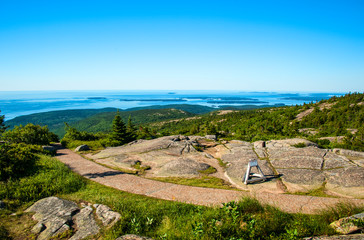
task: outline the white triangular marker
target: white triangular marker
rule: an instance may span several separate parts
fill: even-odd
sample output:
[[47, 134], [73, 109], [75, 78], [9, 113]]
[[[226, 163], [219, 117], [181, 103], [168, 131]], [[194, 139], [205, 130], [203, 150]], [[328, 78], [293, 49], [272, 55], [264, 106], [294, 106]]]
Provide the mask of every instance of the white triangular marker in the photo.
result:
[[[245, 175], [243, 180], [245, 185], [246, 184], [251, 183], [259, 181], [265, 181], [266, 179], [266, 178], [263, 172], [259, 166], [257, 160], [255, 159], [249, 161]], [[256, 167], [259, 173], [251, 173], [251, 169], [252, 167]]]

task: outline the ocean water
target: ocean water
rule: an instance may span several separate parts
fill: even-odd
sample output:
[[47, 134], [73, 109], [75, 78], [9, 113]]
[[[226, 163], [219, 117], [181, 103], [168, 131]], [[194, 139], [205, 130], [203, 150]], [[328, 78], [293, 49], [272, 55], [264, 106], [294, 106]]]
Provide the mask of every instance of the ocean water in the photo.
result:
[[251, 92], [229, 91], [6, 91], [0, 91], [0, 107], [1, 115], [5, 115], [5, 120], [9, 120], [18, 116], [57, 110], [76, 109], [95, 109], [109, 107], [113, 107], [123, 109], [138, 107], [145, 107], [155, 105], [182, 104], [195, 104], [213, 107], [249, 105], [274, 105], [278, 104], [291, 105], [299, 105], [313, 101], [313, 102], [329, 98], [333, 96], [340, 96], [345, 93], [326, 93], [280, 92]]

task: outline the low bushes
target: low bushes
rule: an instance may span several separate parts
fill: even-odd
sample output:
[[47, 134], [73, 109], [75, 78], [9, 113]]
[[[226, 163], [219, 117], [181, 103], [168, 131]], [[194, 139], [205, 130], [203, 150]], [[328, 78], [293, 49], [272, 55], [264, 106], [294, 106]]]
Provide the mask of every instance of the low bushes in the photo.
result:
[[4, 143], [0, 143], [0, 181], [5, 181], [11, 178], [18, 178], [25, 175], [29, 174], [33, 169], [37, 158], [34, 154], [35, 149], [30, 146], [24, 144]]
[[47, 145], [51, 143], [49, 142], [57, 142], [58, 140], [58, 136], [51, 132], [49, 130], [47, 126], [42, 127], [38, 125], [28, 124], [25, 126], [15, 126], [14, 130], [9, 130], [3, 133], [2, 136], [3, 140], [7, 142], [16, 143], [20, 143], [36, 145]]
[[26, 168], [23, 169], [23, 173], [27, 175], [17, 179], [13, 178], [0, 182], [0, 198], [5, 200], [11, 202], [13, 206], [18, 206], [25, 203], [61, 193], [70, 193], [78, 190], [85, 185], [85, 183], [80, 176], [73, 173], [62, 163], [48, 156], [42, 155], [38, 155], [34, 161], [32, 169]]

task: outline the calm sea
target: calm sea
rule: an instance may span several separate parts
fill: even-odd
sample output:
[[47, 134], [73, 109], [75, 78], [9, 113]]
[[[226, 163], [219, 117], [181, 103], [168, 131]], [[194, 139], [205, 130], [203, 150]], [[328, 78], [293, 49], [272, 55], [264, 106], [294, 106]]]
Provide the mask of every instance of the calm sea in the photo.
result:
[[93, 109], [111, 107], [126, 109], [136, 107], [145, 107], [153, 105], [184, 104], [196, 104], [213, 107], [228, 106], [251, 105], [273, 105], [277, 104], [292, 105], [307, 103], [329, 98], [333, 96], [340, 96], [344, 93], [316, 93], [274, 92], [250, 92], [228, 91], [10, 91], [4, 92], [0, 91], [0, 107], [1, 115], [5, 115], [6, 121], [21, 115], [57, 110], [76, 109]]

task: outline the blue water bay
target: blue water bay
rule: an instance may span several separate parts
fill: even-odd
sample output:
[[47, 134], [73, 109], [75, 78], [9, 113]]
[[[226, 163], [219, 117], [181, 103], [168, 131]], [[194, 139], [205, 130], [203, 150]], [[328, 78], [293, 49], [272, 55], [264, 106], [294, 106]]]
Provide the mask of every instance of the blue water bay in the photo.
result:
[[343, 95], [343, 93], [298, 93], [276, 92], [256, 92], [222, 91], [124, 91], [20, 91], [14, 91], [10, 92], [0, 92], [0, 107], [1, 113], [9, 120], [17, 116], [56, 110], [77, 109], [96, 109], [110, 107], [125, 109], [137, 107], [146, 107], [154, 105], [185, 104], [195, 104], [212, 107], [255, 105], [259, 106], [264, 105], [297, 105], [313, 101], [317, 101], [335, 96]]

